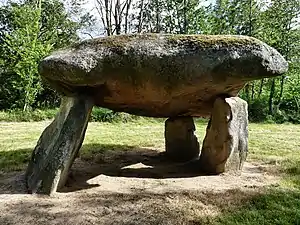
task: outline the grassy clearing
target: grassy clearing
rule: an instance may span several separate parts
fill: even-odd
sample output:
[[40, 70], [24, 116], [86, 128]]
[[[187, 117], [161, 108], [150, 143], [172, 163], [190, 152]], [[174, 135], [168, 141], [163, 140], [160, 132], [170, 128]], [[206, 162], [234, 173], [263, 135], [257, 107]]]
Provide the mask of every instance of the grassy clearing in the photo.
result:
[[[0, 111], [0, 122], [37, 122], [47, 120], [52, 120], [56, 115], [59, 109], [58, 107], [53, 109], [36, 109], [32, 111], [24, 111], [16, 109], [17, 110]], [[111, 110], [105, 108], [93, 107], [90, 118], [91, 122], [122, 122], [126, 123], [127, 122], [131, 122], [142, 119], [146, 119], [139, 116], [137, 116], [126, 113], [115, 112]]]
[[[218, 206], [221, 213], [208, 218], [194, 218], [194, 224], [247, 224], [251, 225], [262, 224], [300, 224], [300, 126], [288, 124], [277, 125], [273, 124], [250, 124], [249, 133], [249, 155], [248, 160], [259, 163], [263, 165], [270, 165], [276, 167], [276, 174], [282, 177], [282, 181], [280, 187], [270, 187], [245, 200], [238, 202], [229, 202], [226, 204]], [[84, 160], [93, 160], [97, 153], [110, 150], [129, 150], [137, 146], [142, 147], [159, 149], [163, 150], [164, 146], [164, 124], [162, 121], [146, 119], [139, 119], [135, 121], [127, 123], [90, 123], [87, 132], [86, 138], [82, 148], [80, 157]], [[44, 122], [22, 123], [0, 123], [0, 171], [5, 172], [25, 169], [27, 163], [31, 153], [42, 131], [51, 121], [42, 121]], [[203, 140], [206, 124], [199, 122], [197, 124], [197, 133], [199, 140]]]
[[0, 111], [0, 121], [3, 122], [29, 122], [36, 121], [51, 120], [56, 114], [58, 110], [59, 109], [45, 109], [41, 110], [37, 109], [38, 110], [30, 111], [15, 110], [7, 111]]

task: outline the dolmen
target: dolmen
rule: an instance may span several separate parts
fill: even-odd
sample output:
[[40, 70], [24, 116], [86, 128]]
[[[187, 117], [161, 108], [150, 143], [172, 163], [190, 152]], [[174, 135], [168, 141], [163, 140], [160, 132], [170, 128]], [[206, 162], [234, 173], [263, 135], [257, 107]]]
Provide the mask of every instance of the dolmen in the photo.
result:
[[[245, 36], [219, 35], [188, 35], [138, 34], [113, 36], [87, 40], [56, 52], [41, 61], [39, 67], [40, 76], [44, 82], [61, 94], [61, 107], [54, 120], [43, 132], [34, 150], [25, 175], [28, 192], [52, 194], [65, 185], [69, 170], [83, 142], [90, 114], [93, 106], [104, 107], [119, 112], [124, 112], [141, 116], [167, 118], [165, 125], [165, 138], [166, 156], [173, 160], [195, 160], [200, 170], [210, 174], [218, 174], [228, 171], [240, 171], [247, 156], [248, 146], [248, 122], [247, 103], [236, 95], [250, 81], [267, 77], [280, 76], [288, 70], [288, 63], [275, 49], [254, 38]], [[200, 145], [194, 133], [195, 129], [193, 117], [210, 117], [200, 153]]]

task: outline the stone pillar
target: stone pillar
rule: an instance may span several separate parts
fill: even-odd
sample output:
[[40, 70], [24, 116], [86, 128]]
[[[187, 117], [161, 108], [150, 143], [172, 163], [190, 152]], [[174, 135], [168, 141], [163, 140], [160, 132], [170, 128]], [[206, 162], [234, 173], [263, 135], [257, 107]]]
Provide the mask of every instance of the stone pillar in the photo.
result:
[[80, 97], [63, 97], [61, 103], [60, 109], [54, 120], [43, 132], [34, 150], [25, 175], [27, 188], [29, 193], [41, 192], [47, 194], [51, 194], [56, 192], [57, 188], [64, 186], [68, 176], [68, 172], [82, 144], [87, 126], [88, 121], [93, 104], [92, 100], [84, 97]]
[[197, 158], [199, 155], [199, 144], [197, 138], [194, 134], [195, 128], [194, 122], [192, 117], [173, 117], [175, 118], [170, 118], [166, 120], [165, 125], [165, 141], [166, 155], [171, 159], [177, 161], [188, 161]]
[[210, 120], [206, 131], [206, 135], [203, 144], [201, 154], [199, 159], [202, 170], [211, 174], [218, 174], [227, 171], [236, 171], [241, 170], [247, 155], [248, 149], [248, 120], [247, 103], [243, 100], [237, 97], [231, 97], [229, 98], [218, 98], [215, 100]]

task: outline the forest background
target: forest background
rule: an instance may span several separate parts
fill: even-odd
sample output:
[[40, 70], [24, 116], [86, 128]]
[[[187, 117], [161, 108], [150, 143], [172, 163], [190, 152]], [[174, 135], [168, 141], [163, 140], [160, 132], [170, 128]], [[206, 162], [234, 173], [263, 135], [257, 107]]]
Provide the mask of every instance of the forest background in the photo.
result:
[[[188, 0], [96, 0], [92, 1], [82, 0], [32, 0], [14, 1], [0, 0], [0, 120], [11, 121], [27, 121], [49, 119], [55, 115], [60, 99], [57, 93], [42, 83], [38, 74], [38, 64], [41, 59], [57, 49], [65, 47], [84, 39], [102, 36], [137, 33], [201, 34], [220, 34], [247, 35], [260, 39], [278, 50], [286, 59], [289, 63], [289, 71], [281, 77], [261, 79], [247, 84], [238, 96], [248, 101], [249, 107], [249, 119], [253, 122], [300, 123], [300, 0], [218, 0], [214, 1]], [[94, 108], [91, 120], [96, 121], [104, 121], [127, 120], [133, 117], [105, 109]]]

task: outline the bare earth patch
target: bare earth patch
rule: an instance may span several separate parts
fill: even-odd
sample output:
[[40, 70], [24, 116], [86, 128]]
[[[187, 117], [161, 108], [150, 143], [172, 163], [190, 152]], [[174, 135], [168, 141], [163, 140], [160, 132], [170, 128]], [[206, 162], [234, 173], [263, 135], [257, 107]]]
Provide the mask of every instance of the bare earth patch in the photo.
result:
[[23, 182], [22, 172], [8, 173], [0, 175], [0, 225], [10, 224], [14, 225], [19, 224], [25, 225], [30, 224], [61, 224], [66, 225], [73, 224], [160, 224], [202, 224], [204, 218], [208, 220], [219, 214], [227, 207], [243, 204], [248, 199], [262, 191], [263, 187], [275, 184], [279, 181], [267, 172], [260, 164], [246, 163], [242, 174], [227, 174], [216, 176], [205, 176], [194, 172], [196, 165], [192, 163], [187, 164], [179, 163], [170, 163], [157, 156], [157, 151], [149, 149], [133, 149], [125, 151], [109, 151], [98, 155], [91, 161], [77, 160], [73, 167], [67, 187], [52, 197], [26, 194]]
[[[51, 197], [26, 194], [22, 178], [22, 172], [8, 172], [6, 171], [24, 170], [27, 164], [26, 160], [30, 155], [40, 134], [50, 122], [46, 121], [35, 123], [0, 123], [0, 163], [2, 170], [0, 168], [0, 225], [45, 225], [74, 225], [78, 224], [121, 225], [169, 225], [186, 224], [191, 225], [214, 224], [210, 221], [218, 216], [227, 214], [226, 210], [237, 211], [243, 206], [257, 200], [256, 196], [265, 196], [267, 187], [279, 184], [280, 175], [276, 170], [282, 161], [289, 158], [293, 162], [298, 160], [300, 130], [298, 125], [274, 125], [250, 124], [249, 135], [249, 162], [245, 164], [243, 172], [239, 174], [228, 174], [217, 176], [204, 176], [196, 172], [198, 166], [194, 164], [171, 163], [158, 156], [158, 151], [164, 151], [164, 128], [163, 123], [142, 121], [138, 123], [90, 123], [84, 143], [80, 152], [80, 159], [76, 160], [66, 188], [56, 195]], [[267, 198], [263, 198], [258, 204], [264, 208], [260, 211], [247, 211], [237, 215], [243, 217], [247, 216], [245, 220], [234, 217], [231, 221], [239, 220], [249, 224], [273, 224], [276, 217], [285, 218], [281, 224], [288, 224], [291, 218], [296, 218], [299, 195], [286, 191], [282, 195], [280, 191]], [[199, 141], [203, 139], [206, 124], [197, 123], [197, 134]], [[264, 220], [266, 212], [271, 213], [269, 223]], [[289, 211], [292, 207], [294, 214]], [[137, 146], [145, 146], [143, 149]], [[267, 212], [264, 206], [268, 206]], [[234, 222], [230, 224], [239, 224]]]

